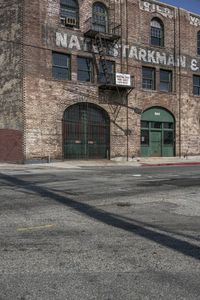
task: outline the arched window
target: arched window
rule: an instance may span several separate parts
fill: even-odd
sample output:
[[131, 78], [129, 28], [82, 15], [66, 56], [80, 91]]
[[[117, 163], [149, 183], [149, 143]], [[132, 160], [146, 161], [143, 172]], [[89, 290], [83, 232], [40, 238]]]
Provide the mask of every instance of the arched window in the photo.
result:
[[200, 31], [198, 31], [197, 36], [197, 54], [200, 55]]
[[155, 46], [159, 46], [163, 47], [164, 45], [164, 27], [162, 21], [157, 18], [153, 18], [151, 21], [151, 45]]
[[107, 10], [104, 4], [103, 4], [99, 2], [95, 2], [93, 6], [93, 21], [92, 19], [93, 24], [93, 28], [95, 31], [102, 32], [107, 32], [108, 30], [108, 17]]
[[60, 3], [60, 15], [63, 20], [64, 20], [64, 24], [67, 26], [74, 27], [79, 27], [79, 6], [77, 1], [75, 0], [61, 0]]

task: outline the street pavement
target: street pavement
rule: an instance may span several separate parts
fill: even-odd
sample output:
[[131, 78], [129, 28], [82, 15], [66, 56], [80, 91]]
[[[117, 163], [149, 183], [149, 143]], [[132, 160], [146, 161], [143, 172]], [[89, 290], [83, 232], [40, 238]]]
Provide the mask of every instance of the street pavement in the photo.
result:
[[147, 161], [117, 162], [100, 161], [62, 162], [46, 164], [20, 165], [0, 164], [0, 300], [88, 300], [92, 299], [103, 300], [166, 299], [200, 299], [200, 166], [196, 157], [191, 164], [180, 165], [177, 159], [172, 166], [169, 160], [162, 162], [166, 166], [160, 166], [160, 160]]

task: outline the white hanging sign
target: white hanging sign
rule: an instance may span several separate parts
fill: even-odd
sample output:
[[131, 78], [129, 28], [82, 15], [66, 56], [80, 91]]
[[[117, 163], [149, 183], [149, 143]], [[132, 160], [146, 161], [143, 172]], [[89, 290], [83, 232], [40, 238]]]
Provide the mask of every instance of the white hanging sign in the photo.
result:
[[130, 74], [128, 74], [116, 73], [116, 85], [125, 86], [131, 86], [131, 79]]

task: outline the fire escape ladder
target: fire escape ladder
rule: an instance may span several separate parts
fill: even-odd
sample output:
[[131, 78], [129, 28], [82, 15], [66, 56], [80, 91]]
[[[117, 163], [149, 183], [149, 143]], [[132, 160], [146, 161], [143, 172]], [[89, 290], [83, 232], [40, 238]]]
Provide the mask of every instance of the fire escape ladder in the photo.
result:
[[99, 61], [101, 65], [103, 73], [104, 73], [106, 84], [110, 84], [111, 83], [111, 79], [110, 76], [106, 59], [107, 45], [106, 41], [100, 33], [98, 33], [95, 37], [95, 41], [98, 51], [99, 57]]

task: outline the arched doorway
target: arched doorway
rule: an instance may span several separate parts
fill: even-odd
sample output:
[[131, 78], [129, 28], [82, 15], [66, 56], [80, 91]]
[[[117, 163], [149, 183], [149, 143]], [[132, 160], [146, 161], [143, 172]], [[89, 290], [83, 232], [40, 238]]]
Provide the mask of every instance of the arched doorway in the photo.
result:
[[63, 134], [64, 156], [65, 159], [108, 159], [110, 154], [110, 120], [108, 114], [101, 108], [93, 104], [89, 103], [78, 103], [67, 108], [64, 113], [63, 124]]
[[153, 107], [144, 111], [141, 117], [141, 157], [170, 157], [175, 155], [175, 121], [173, 115], [165, 109], [160, 107]]

